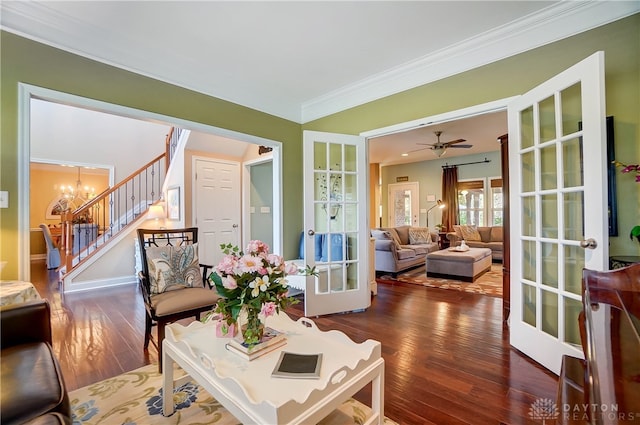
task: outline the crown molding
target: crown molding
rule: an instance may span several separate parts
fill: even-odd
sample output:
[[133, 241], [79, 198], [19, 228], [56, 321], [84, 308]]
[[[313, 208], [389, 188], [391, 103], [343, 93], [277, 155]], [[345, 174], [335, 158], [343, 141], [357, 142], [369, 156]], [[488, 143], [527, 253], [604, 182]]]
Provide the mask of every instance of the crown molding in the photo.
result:
[[631, 15], [640, 11], [640, 2], [630, 1], [571, 1], [558, 3], [521, 19], [488, 32], [438, 51], [411, 62], [318, 97], [301, 105], [302, 124], [416, 87], [442, 79], [560, 40]]
[[[121, 43], [110, 43], [107, 29], [88, 26], [85, 30], [94, 35], [92, 40], [101, 52], [109, 52], [109, 57], [120, 58], [116, 63], [79, 49], [70, 49], [65, 41], [74, 37], [65, 28], [86, 25], [47, 6], [47, 2], [3, 2], [1, 29], [50, 46], [128, 71], [187, 89], [202, 93], [249, 108], [299, 123], [306, 123], [354, 107], [451, 76], [524, 52], [640, 12], [640, 1], [562, 1], [523, 18], [384, 72], [377, 74], [298, 105], [287, 105], [273, 100], [255, 99], [221, 96], [213, 87], [208, 91], [196, 86], [199, 78], [195, 75], [187, 76], [180, 81], [174, 81], [169, 74], [165, 76], [124, 65], [135, 62], [132, 51], [113, 47]], [[163, 56], [161, 48], [150, 39], [146, 46], [151, 58]], [[189, 65], [189, 58], [182, 58], [187, 62], [178, 62], [174, 65], [182, 70], [198, 68]], [[61, 42], [54, 43], [44, 37], [49, 33], [57, 34]]]

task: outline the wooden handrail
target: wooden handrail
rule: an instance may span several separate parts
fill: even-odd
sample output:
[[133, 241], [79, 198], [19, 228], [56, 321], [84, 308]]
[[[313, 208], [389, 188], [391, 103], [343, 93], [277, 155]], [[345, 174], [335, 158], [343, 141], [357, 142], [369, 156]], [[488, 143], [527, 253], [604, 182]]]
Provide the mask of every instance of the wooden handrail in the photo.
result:
[[[168, 166], [168, 158], [166, 151], [136, 170], [126, 178], [112, 187], [107, 189], [74, 211], [66, 211], [61, 214], [62, 224], [62, 248], [66, 255], [64, 262], [67, 274], [74, 268], [73, 237], [73, 227], [74, 223], [87, 224], [84, 236], [94, 238], [95, 242], [89, 241], [93, 248], [92, 252], [82, 252], [84, 248], [77, 240], [79, 263], [96, 253], [108, 238], [112, 237], [131, 223], [138, 217], [145, 213], [148, 208], [148, 203], [155, 202], [160, 196], [163, 181], [158, 180], [156, 187], [153, 180], [156, 176], [151, 176], [151, 191], [149, 191], [148, 178], [145, 174], [151, 169], [153, 175], [161, 161], [165, 160], [165, 165], [162, 170], [158, 169], [163, 175], [156, 177], [164, 179]], [[102, 232], [100, 236], [103, 240], [101, 244], [98, 244], [98, 232]], [[138, 197], [134, 194], [136, 180], [137, 181]], [[142, 190], [142, 175], [145, 175], [145, 184]], [[132, 186], [131, 195], [128, 195], [128, 185]], [[125, 224], [120, 222], [123, 214], [125, 218]], [[120, 203], [120, 198], [124, 199], [124, 208]], [[125, 196], [119, 194], [124, 189]], [[107, 228], [107, 217], [110, 222]], [[114, 218], [118, 219], [114, 226]]]

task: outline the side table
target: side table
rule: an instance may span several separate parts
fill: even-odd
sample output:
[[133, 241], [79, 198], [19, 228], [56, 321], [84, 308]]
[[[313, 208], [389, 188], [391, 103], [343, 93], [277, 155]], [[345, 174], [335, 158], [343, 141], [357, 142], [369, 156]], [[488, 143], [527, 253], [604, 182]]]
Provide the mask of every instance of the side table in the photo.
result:
[[626, 267], [636, 263], [640, 263], [640, 256], [611, 256], [610, 259], [610, 270]]
[[450, 247], [450, 242], [447, 237], [447, 232], [439, 232], [439, 246], [440, 250], [446, 249]]

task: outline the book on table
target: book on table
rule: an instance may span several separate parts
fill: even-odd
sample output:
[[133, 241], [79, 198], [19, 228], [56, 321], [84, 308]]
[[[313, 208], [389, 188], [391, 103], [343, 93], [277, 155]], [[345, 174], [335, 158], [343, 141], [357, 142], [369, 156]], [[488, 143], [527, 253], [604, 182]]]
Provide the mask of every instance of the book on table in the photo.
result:
[[276, 349], [286, 344], [286, 334], [270, 327], [266, 327], [260, 342], [254, 345], [250, 346], [240, 339], [231, 339], [226, 345], [227, 349], [249, 360], [252, 360]]
[[319, 379], [322, 360], [322, 353], [314, 354], [301, 354], [282, 351], [280, 357], [272, 373], [272, 377], [281, 378], [292, 378], [299, 379], [303, 378], [312, 379]]

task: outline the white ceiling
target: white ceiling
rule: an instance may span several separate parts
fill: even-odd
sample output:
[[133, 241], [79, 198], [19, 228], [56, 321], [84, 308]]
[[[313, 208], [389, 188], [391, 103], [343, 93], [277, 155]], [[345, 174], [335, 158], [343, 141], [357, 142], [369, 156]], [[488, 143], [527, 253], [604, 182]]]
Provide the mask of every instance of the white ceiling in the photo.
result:
[[640, 1], [589, 2], [581, 1], [31, 1], [4, 1], [0, 2], [0, 26], [5, 30], [112, 65], [298, 122], [305, 122], [519, 53], [621, 18], [640, 10]]

